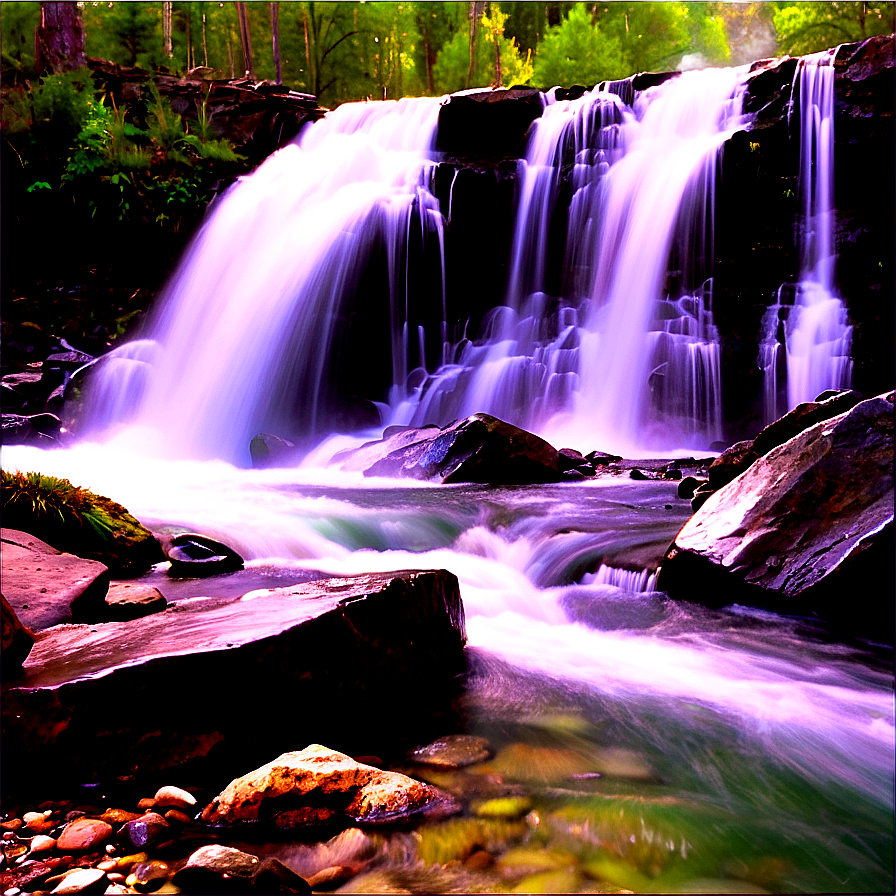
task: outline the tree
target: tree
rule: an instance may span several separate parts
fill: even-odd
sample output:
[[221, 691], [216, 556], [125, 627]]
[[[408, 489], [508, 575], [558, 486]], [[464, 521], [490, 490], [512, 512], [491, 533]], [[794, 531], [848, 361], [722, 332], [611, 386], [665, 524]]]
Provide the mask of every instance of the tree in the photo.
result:
[[272, 56], [274, 63], [276, 84], [282, 84], [282, 67], [279, 40], [279, 4], [271, 1], [270, 6], [271, 34], [272, 34]]
[[599, 25], [592, 25], [591, 14], [584, 3], [579, 3], [570, 12], [568, 18], [556, 26], [549, 28], [538, 50], [533, 81], [544, 88], [559, 85], [569, 86], [573, 84], [593, 85], [603, 80], [622, 78], [627, 72], [619, 39], [604, 34]]
[[237, 11], [245, 75], [250, 78], [254, 78], [254, 74], [250, 32], [245, 2], [236, 2], [235, 4]]
[[163, 60], [163, 41], [161, 7], [159, 3], [127, 2], [114, 2], [106, 4], [84, 4], [86, 47], [89, 56], [99, 57], [130, 66], [138, 65], [152, 69]]
[[40, 22], [35, 33], [35, 67], [38, 72], [60, 73], [75, 70], [86, 66], [85, 44], [84, 31], [80, 7], [76, 3], [66, 2], [42, 2], [40, 6], [41, 12]]
[[469, 35], [459, 30], [441, 50], [433, 70], [436, 86], [440, 92], [449, 93], [464, 89], [468, 86], [485, 86], [496, 83], [497, 69], [500, 65], [500, 87], [526, 83], [531, 79], [533, 71], [530, 59], [521, 55], [513, 39], [504, 36], [504, 25], [506, 18], [496, 3], [491, 3], [491, 14], [484, 14], [480, 17], [474, 49], [472, 76], [468, 77], [470, 71], [469, 58]]
[[844, 2], [800, 2], [796, 3], [779, 3], [773, 18], [778, 38], [778, 52], [794, 55], [804, 55], [820, 51], [844, 43], [863, 40], [870, 36], [893, 33], [894, 27], [894, 3]]

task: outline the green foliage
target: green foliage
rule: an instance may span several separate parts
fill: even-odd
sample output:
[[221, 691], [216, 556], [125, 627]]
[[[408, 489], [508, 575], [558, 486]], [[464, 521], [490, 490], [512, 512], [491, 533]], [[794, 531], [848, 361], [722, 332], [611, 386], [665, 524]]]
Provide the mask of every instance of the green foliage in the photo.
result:
[[[78, 537], [96, 538], [110, 543], [115, 523], [92, 492], [75, 486], [68, 480], [33, 472], [11, 472], [0, 470], [0, 488], [5, 525], [23, 529], [42, 538], [59, 540], [60, 534], [67, 529], [84, 530]], [[48, 542], [56, 546], [54, 541]]]
[[105, 563], [113, 574], [129, 575], [140, 572], [164, 558], [154, 536], [120, 505], [103, 496], [73, 485], [69, 480], [34, 472], [11, 472], [4, 470], [0, 472], [0, 492], [4, 525], [34, 535], [57, 549]]
[[[521, 55], [513, 39], [504, 36], [504, 27], [507, 17], [500, 9], [497, 3], [492, 3], [490, 14], [483, 14], [476, 26], [474, 40], [473, 66], [470, 66], [470, 39], [469, 30], [458, 30], [440, 52], [434, 68], [434, 77], [439, 92], [448, 93], [472, 87], [507, 86], [526, 83], [532, 78], [533, 70], [530, 58]], [[500, 64], [500, 84], [497, 77]]]
[[125, 2], [97, 2], [83, 4], [83, 17], [85, 33], [85, 48], [88, 57], [99, 57], [129, 66], [139, 65], [143, 67], [154, 68], [162, 62], [161, 11], [162, 4], [158, 2], [139, 2], [132, 0]]
[[26, 76], [32, 76], [34, 67], [34, 39], [35, 31], [40, 19], [40, 4], [36, 2], [9, 2], [2, 5], [2, 60], [4, 67]]
[[778, 3], [773, 22], [777, 31], [779, 52], [794, 55], [804, 55], [821, 51], [843, 43], [862, 40], [875, 35], [892, 33], [894, 29], [894, 3], [837, 2], [816, 2]]
[[591, 15], [585, 3], [579, 3], [571, 10], [567, 19], [560, 24], [549, 29], [539, 49], [535, 67], [534, 82], [544, 88], [556, 85], [569, 86], [573, 84], [592, 85], [604, 80], [622, 78], [625, 72], [625, 63], [620, 42], [617, 38], [603, 34], [599, 24], [592, 24]]

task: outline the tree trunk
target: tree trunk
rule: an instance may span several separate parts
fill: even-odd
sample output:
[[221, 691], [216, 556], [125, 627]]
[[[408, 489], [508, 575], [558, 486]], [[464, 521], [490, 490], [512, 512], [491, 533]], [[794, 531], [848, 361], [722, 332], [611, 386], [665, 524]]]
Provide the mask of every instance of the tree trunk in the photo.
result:
[[242, 51], [244, 60], [245, 76], [250, 78], [254, 78], [250, 33], [245, 2], [236, 2]]
[[500, 32], [497, 28], [494, 33], [495, 57], [495, 80], [494, 87], [498, 88], [502, 87], [501, 57], [500, 52]]
[[275, 77], [277, 85], [282, 83], [282, 69], [279, 39], [279, 4], [271, 1], [270, 6], [271, 32], [272, 34], [272, 52], [275, 69]]
[[42, 74], [47, 72], [56, 73], [70, 71], [87, 66], [87, 61], [84, 48], [84, 33], [80, 7], [75, 2], [41, 2], [41, 19], [35, 33], [35, 63], [37, 71]]
[[470, 30], [469, 35], [469, 59], [468, 70], [465, 83], [466, 89], [470, 87], [474, 72], [475, 64], [475, 50], [477, 30], [479, 3], [475, 0], [471, 0], [469, 7]]
[[309, 29], [307, 11], [303, 6], [303, 21], [304, 39], [306, 63], [306, 76], [307, 74], [306, 84], [309, 92], [314, 92], [316, 85], [316, 81], [310, 47]]
[[163, 33], [164, 55], [170, 59], [173, 55], [172, 22], [173, 4], [172, 0], [165, 0], [162, 5], [163, 21]]

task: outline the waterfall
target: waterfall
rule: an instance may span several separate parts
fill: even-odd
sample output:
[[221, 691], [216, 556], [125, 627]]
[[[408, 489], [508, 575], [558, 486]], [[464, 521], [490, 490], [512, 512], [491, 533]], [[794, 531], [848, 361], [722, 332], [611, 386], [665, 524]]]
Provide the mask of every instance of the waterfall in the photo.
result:
[[[792, 111], [797, 110], [799, 122], [799, 194], [801, 218], [799, 232], [800, 268], [798, 284], [785, 284], [763, 319], [763, 333], [759, 363], [765, 375], [764, 398], [766, 423], [776, 418], [782, 411], [811, 400], [827, 389], [849, 388], [853, 364], [850, 356], [852, 336], [846, 310], [835, 289], [834, 204], [834, 53], [827, 51], [799, 59], [792, 88]], [[782, 345], [784, 350], [787, 407], [782, 408], [779, 350]]]
[[[245, 464], [251, 437], [261, 429], [291, 437], [329, 433], [337, 423], [336, 378], [340, 364], [355, 363], [365, 380], [355, 388], [371, 387], [377, 362], [386, 368], [380, 395], [367, 393], [366, 398], [386, 400], [390, 383], [404, 385], [409, 375], [409, 358], [424, 353], [417, 346], [414, 317], [433, 317], [432, 311], [414, 307], [412, 253], [422, 265], [431, 242], [437, 255], [434, 282], [442, 284], [441, 301], [428, 290], [428, 303], [435, 307], [436, 329], [444, 334], [444, 311], [443, 224], [437, 202], [425, 186], [440, 100], [426, 98], [342, 105], [302, 133], [300, 142], [283, 147], [248, 177], [241, 178], [214, 207], [163, 296], [148, 339], [98, 369], [93, 381], [94, 410], [87, 424], [95, 433], [125, 422], [138, 425], [138, 444], [156, 454], [198, 458], [217, 457]], [[369, 334], [369, 359], [346, 358], [346, 327], [354, 316], [376, 312], [386, 325]], [[137, 374], [122, 377], [122, 365], [137, 365]], [[377, 290], [387, 293], [380, 309]]]
[[711, 70], [688, 73], [623, 101], [619, 84], [600, 85], [575, 101], [555, 101], [549, 93], [543, 115], [534, 123], [524, 160], [520, 162], [509, 280], [505, 303], [493, 310], [479, 339], [459, 345], [454, 360], [426, 380], [392, 418], [397, 423], [444, 422], [482, 410], [566, 443], [634, 451], [708, 444], [721, 436], [721, 377], [718, 335], [712, 319], [712, 222], [718, 149], [734, 130], [745, 125], [741, 111], [742, 71]]

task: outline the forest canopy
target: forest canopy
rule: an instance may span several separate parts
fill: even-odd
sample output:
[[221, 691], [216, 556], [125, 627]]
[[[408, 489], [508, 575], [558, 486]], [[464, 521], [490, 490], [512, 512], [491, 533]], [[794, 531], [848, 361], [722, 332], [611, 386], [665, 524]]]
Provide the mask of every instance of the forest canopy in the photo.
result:
[[[197, 69], [206, 77], [229, 78], [251, 74], [318, 97], [325, 106], [353, 100], [441, 94], [474, 87], [524, 85], [546, 88], [556, 85], [591, 84], [639, 72], [749, 62], [751, 52], [803, 54], [893, 30], [894, 3], [842, 2], [751, 3], [715, 2], [448, 2], [118, 2], [87, 0], [79, 2], [88, 57], [182, 74]], [[40, 19], [40, 2], [3, 2], [2, 7], [2, 59], [5, 79], [35, 77], [34, 33]]]

